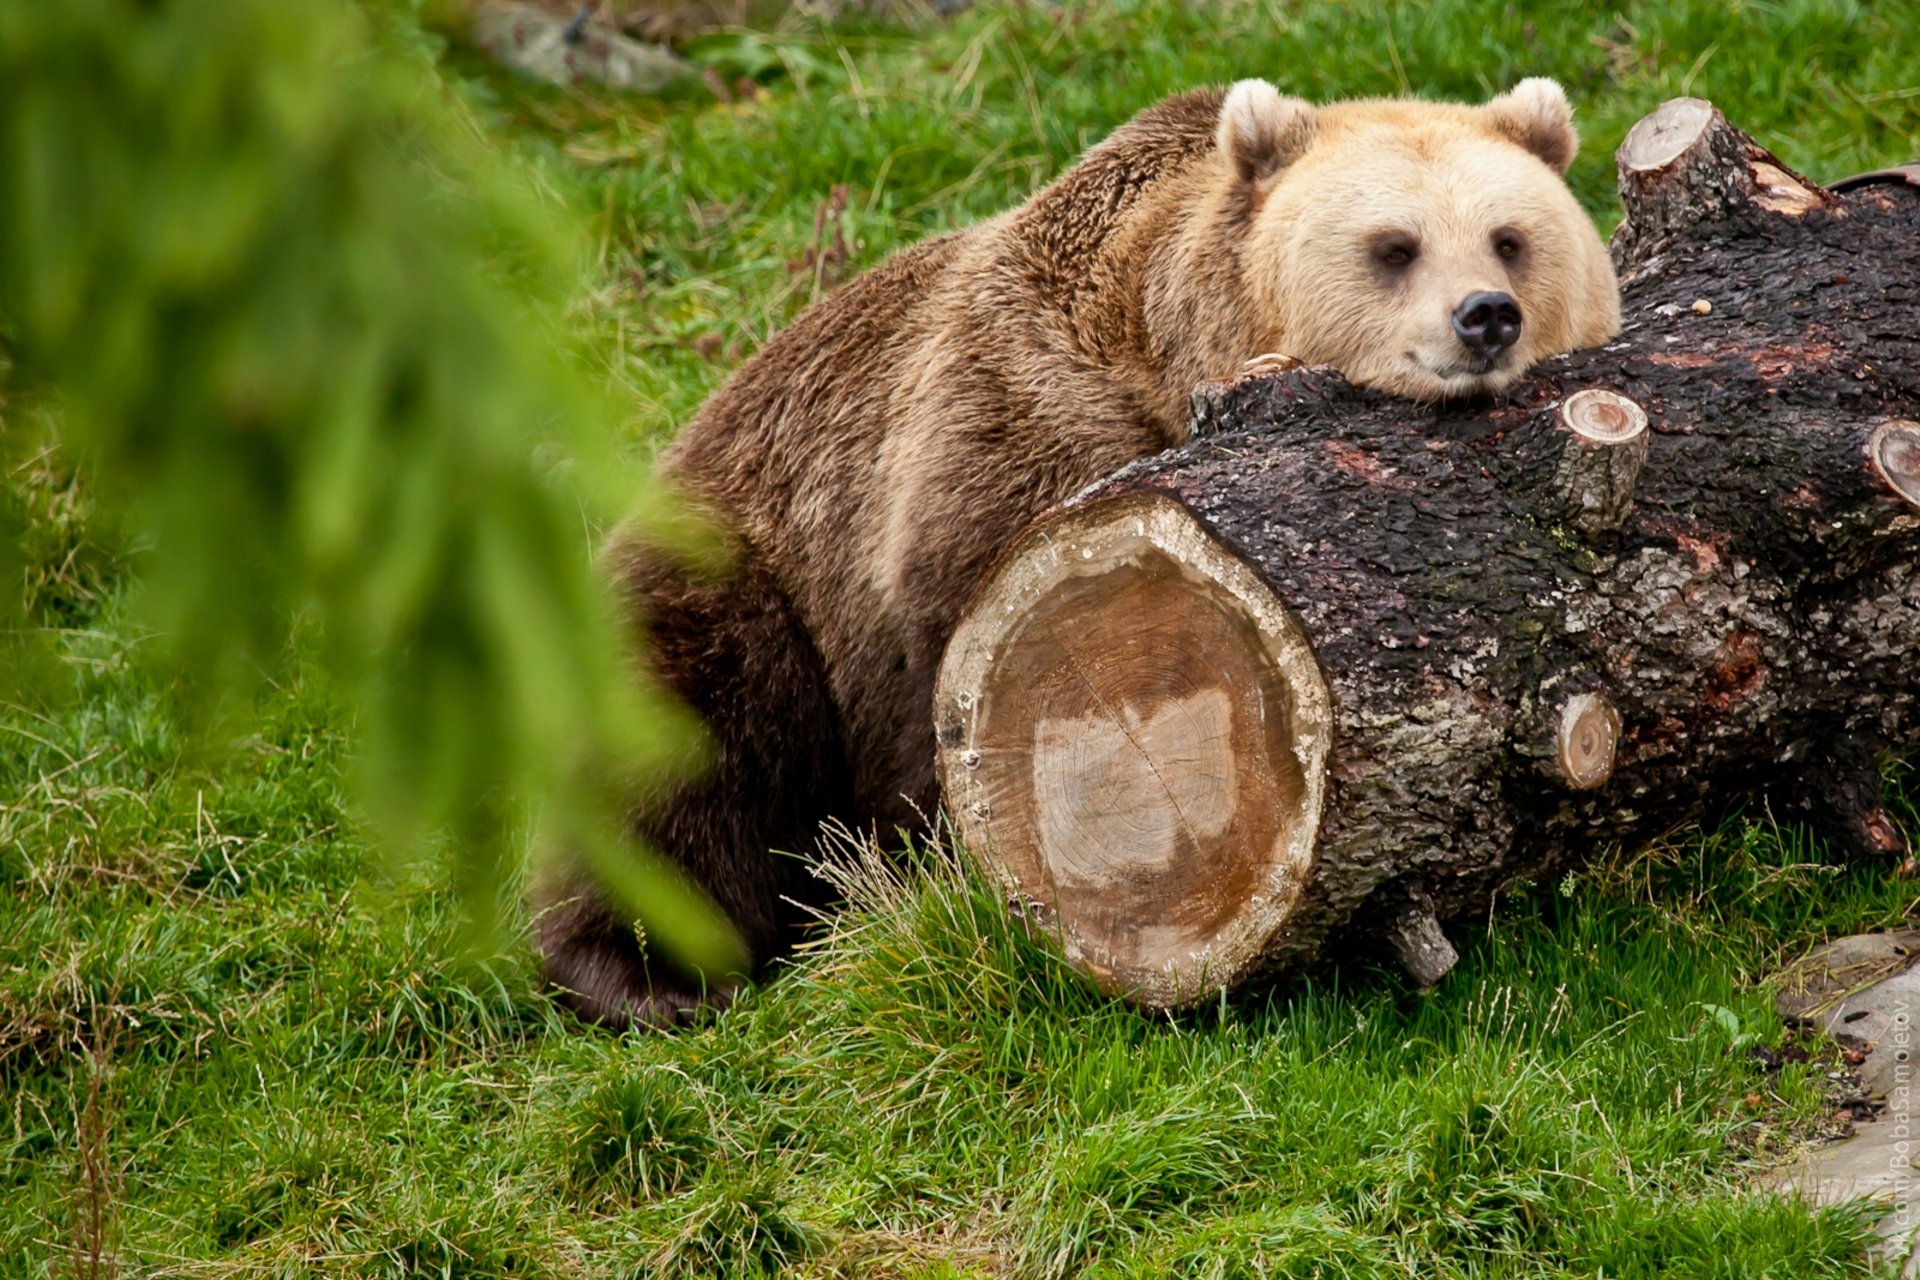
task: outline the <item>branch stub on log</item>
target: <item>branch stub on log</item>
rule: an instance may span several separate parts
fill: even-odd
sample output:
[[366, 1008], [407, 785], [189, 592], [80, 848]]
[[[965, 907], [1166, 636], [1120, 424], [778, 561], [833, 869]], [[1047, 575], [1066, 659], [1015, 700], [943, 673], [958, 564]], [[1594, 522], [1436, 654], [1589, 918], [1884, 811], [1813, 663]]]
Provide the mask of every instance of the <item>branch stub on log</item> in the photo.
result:
[[1590, 388], [1576, 392], [1561, 404], [1555, 420], [1567, 439], [1552, 481], [1559, 508], [1559, 518], [1591, 539], [1618, 529], [1631, 513], [1634, 490], [1649, 449], [1648, 420], [1644, 410], [1633, 400], [1606, 389]]
[[1626, 275], [1673, 238], [1702, 223], [1758, 214], [1798, 218], [1817, 208], [1840, 210], [1840, 201], [1816, 184], [1800, 175], [1725, 120], [1709, 101], [1696, 98], [1676, 98], [1663, 104], [1631, 129], [1616, 152], [1619, 188], [1626, 214], [1611, 244], [1616, 266]]
[[1386, 922], [1385, 934], [1405, 972], [1422, 988], [1435, 986], [1458, 962], [1458, 953], [1446, 936], [1437, 918], [1432, 901], [1423, 890], [1410, 893], [1406, 904]]
[[1591, 790], [1605, 783], [1612, 774], [1621, 730], [1621, 718], [1611, 702], [1604, 694], [1589, 692], [1573, 696], [1562, 707], [1558, 720], [1556, 738], [1556, 759], [1561, 775], [1574, 790]]
[[1621, 169], [1640, 174], [1652, 173], [1666, 168], [1700, 142], [1713, 120], [1715, 110], [1710, 102], [1696, 98], [1677, 98], [1663, 104], [1632, 127], [1619, 147], [1616, 158]]
[[1884, 423], [1875, 430], [1869, 440], [1868, 454], [1878, 474], [1897, 495], [1911, 505], [1920, 507], [1920, 423], [1902, 419], [1893, 419]]
[[1560, 410], [1562, 422], [1573, 432], [1585, 440], [1604, 445], [1625, 444], [1642, 435], [1647, 430], [1648, 420], [1643, 408], [1627, 397], [1605, 389], [1589, 388], [1575, 393], [1564, 402]]

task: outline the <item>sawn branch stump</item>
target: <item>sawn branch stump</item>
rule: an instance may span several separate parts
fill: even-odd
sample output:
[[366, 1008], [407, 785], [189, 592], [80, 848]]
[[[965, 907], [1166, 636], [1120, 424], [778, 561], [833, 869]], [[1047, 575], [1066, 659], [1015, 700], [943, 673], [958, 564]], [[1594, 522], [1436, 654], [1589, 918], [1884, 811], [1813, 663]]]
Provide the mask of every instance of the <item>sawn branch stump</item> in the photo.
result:
[[1796, 174], [1698, 100], [1681, 99], [1638, 124], [1618, 152], [1627, 217], [1613, 241], [1627, 321], [1617, 342], [1543, 363], [1497, 402], [1423, 408], [1354, 388], [1330, 372], [1287, 366], [1195, 392], [1193, 444], [1124, 469], [1028, 528], [970, 604], [948, 650], [934, 704], [944, 796], [961, 839], [1005, 886], [1009, 903], [1102, 988], [1152, 1007], [1186, 1006], [1248, 978], [1294, 970], [1338, 935], [1383, 947], [1425, 984], [1455, 961], [1440, 921], [1483, 912], [1500, 888], [1764, 796], [1776, 816], [1812, 822], [1839, 851], [1901, 860], [1910, 848], [1881, 801], [1876, 755], [1920, 744], [1920, 193], [1896, 174], [1835, 194]]

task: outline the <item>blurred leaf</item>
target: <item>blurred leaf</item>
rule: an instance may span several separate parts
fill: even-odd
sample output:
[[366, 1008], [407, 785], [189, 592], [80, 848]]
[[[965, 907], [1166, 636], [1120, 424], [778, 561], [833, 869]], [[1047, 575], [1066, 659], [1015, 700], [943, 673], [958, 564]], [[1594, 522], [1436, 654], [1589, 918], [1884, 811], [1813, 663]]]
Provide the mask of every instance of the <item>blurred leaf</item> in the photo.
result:
[[[583, 372], [562, 313], [579, 279], [582, 229], [496, 154], [437, 78], [416, 24], [332, 0], [65, 1], [0, 7], [0, 318], [18, 353], [58, 383], [66, 441], [89, 468], [101, 504], [126, 511], [153, 548], [140, 562], [142, 613], [161, 635], [153, 651], [189, 679], [208, 715], [273, 676], [299, 618], [317, 620], [329, 667], [361, 706], [359, 779], [367, 811], [397, 844], [451, 833], [475, 904], [488, 904], [519, 851], [518, 804], [540, 801], [563, 844], [607, 871], [661, 941], [704, 967], [727, 968], [738, 949], [724, 921], [654, 858], [617, 866], [618, 795], [588, 780], [654, 774], [690, 756], [691, 718], [638, 680], [627, 634], [594, 569], [590, 542], [639, 482], [612, 452], [621, 414]], [[662, 495], [648, 491], [635, 519], [642, 530], [675, 524]]]

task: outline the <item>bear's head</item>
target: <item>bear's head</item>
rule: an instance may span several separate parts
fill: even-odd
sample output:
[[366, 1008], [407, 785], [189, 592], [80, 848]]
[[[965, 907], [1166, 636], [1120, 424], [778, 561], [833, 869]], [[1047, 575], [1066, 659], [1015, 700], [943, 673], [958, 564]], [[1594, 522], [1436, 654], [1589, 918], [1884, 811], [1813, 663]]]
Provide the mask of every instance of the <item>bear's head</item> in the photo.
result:
[[1406, 101], [1359, 101], [1316, 108], [1257, 79], [1234, 84], [1223, 104], [1217, 128], [1217, 160], [1242, 240], [1239, 256], [1250, 301], [1279, 332], [1279, 351], [1307, 363], [1333, 365], [1355, 382], [1424, 401], [1499, 390], [1542, 357], [1606, 341], [1620, 326], [1617, 282], [1595, 227], [1560, 179], [1578, 149], [1567, 96], [1554, 80], [1534, 78], [1478, 107]]

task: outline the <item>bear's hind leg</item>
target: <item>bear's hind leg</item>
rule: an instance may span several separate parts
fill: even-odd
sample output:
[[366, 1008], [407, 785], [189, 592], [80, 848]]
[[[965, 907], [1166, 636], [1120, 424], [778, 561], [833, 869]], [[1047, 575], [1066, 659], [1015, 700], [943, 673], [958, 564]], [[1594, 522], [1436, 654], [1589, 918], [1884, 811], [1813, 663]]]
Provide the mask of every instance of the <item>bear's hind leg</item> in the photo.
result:
[[[825, 818], [850, 812], [850, 781], [824, 666], [790, 602], [760, 560], [749, 551], [728, 577], [706, 577], [643, 549], [622, 545], [612, 561], [624, 598], [643, 627], [647, 666], [706, 724], [712, 743], [705, 767], [636, 805], [632, 827], [641, 838], [684, 871], [733, 922], [758, 969], [787, 952], [814, 909], [827, 904], [826, 885], [808, 869]], [[615, 1027], [674, 1025], [730, 1001], [738, 981], [709, 981], [649, 952], [627, 915], [577, 869], [539, 887], [536, 934], [549, 979], [562, 1001], [585, 1017]]]
[[737, 986], [729, 982], [712, 987], [658, 958], [650, 959], [636, 930], [591, 881], [575, 879], [564, 896], [549, 887], [550, 903], [544, 907], [536, 928], [545, 974], [559, 1001], [584, 1018], [618, 1031], [636, 1027], [663, 1029], [689, 1021], [705, 1010], [725, 1008]]

